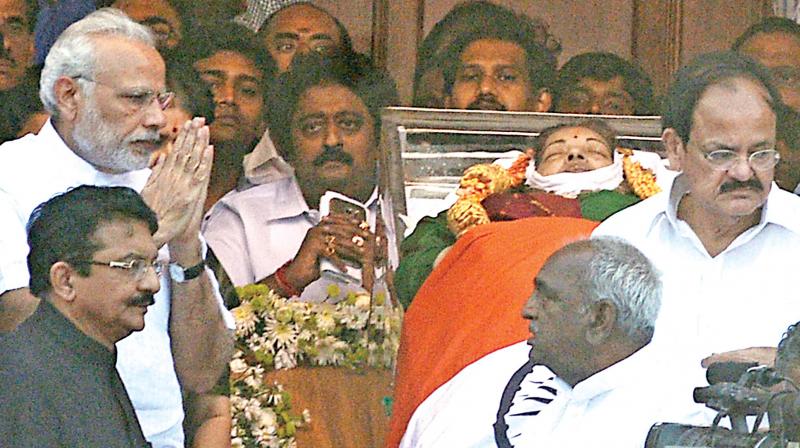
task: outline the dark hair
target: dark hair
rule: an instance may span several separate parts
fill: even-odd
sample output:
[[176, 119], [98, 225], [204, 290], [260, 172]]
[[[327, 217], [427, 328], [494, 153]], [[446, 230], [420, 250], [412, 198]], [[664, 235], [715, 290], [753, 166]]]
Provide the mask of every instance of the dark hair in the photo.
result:
[[783, 375], [787, 374], [786, 370], [791, 367], [791, 363], [800, 365], [800, 328], [800, 321], [789, 326], [783, 336], [777, 347], [777, 351], [775, 359], [775, 368]]
[[340, 50], [345, 53], [350, 53], [354, 52], [352, 40], [347, 30], [337, 17], [333, 15], [325, 9], [307, 1], [298, 2], [287, 5], [274, 12], [265, 22], [258, 31], [258, 36], [262, 37], [266, 36], [267, 30], [274, 18], [282, 11], [296, 5], [307, 5], [329, 16], [334, 22], [340, 35], [341, 41]]
[[190, 30], [170, 57], [170, 62], [179, 65], [183, 64], [191, 66], [197, 61], [211, 57], [219, 52], [228, 51], [238, 53], [249, 59], [262, 74], [265, 87], [273, 80], [277, 73], [277, 67], [274, 61], [258, 40], [255, 34], [250, 29], [233, 22], [226, 22], [212, 29], [206, 28]]
[[703, 54], [697, 57], [688, 65], [678, 71], [665, 97], [662, 115], [662, 128], [673, 128], [684, 143], [688, 142], [693, 120], [693, 113], [699, 100], [708, 87], [738, 78], [751, 80], [763, 86], [767, 91], [769, 96], [766, 100], [776, 114], [780, 111], [782, 104], [779, 93], [773, 84], [769, 73], [766, 68], [750, 58], [730, 51]]
[[740, 51], [742, 46], [751, 38], [758, 34], [786, 33], [791, 35], [800, 41], [800, 25], [792, 20], [782, 17], [768, 17], [763, 20], [751, 26], [746, 30], [736, 39], [731, 48], [734, 51]]
[[294, 146], [292, 142], [292, 120], [301, 97], [310, 88], [321, 85], [334, 84], [346, 87], [361, 99], [373, 119], [376, 139], [380, 137], [380, 112], [382, 108], [397, 104], [398, 100], [395, 84], [389, 74], [374, 67], [368, 58], [360, 54], [353, 53], [339, 55], [335, 57], [323, 57], [313, 54], [295, 56], [289, 71], [280, 76], [273, 87], [268, 114], [271, 134], [281, 154], [289, 159], [293, 157]]
[[170, 59], [166, 65], [166, 84], [168, 89], [174, 92], [176, 96], [181, 102], [182, 107], [193, 116], [199, 116], [206, 117], [209, 124], [213, 119], [213, 115], [215, 106], [212, 92], [208, 87], [201, 79], [198, 72], [189, 64], [180, 64]]
[[446, 51], [443, 60], [444, 93], [450, 95], [459, 68], [461, 55], [468, 46], [476, 41], [484, 39], [494, 39], [511, 42], [520, 46], [526, 52], [526, 61], [528, 65], [528, 75], [532, 93], [541, 88], [550, 88], [554, 81], [556, 70], [556, 57], [544, 47], [538, 43], [535, 33], [528, 20], [518, 15], [514, 15], [514, 20], [500, 20], [488, 23], [480, 30], [460, 36], [454, 41]]
[[608, 146], [613, 159], [614, 150], [616, 146], [616, 133], [604, 120], [597, 118], [591, 118], [572, 124], [562, 124], [549, 127], [545, 129], [537, 136], [534, 144], [536, 149], [534, 157], [536, 167], [541, 163], [542, 150], [547, 139], [558, 130], [566, 128], [581, 127], [589, 129], [595, 132], [601, 136]]
[[[49, 271], [52, 265], [59, 261], [82, 260], [90, 259], [96, 250], [101, 248], [93, 238], [96, 231], [101, 224], [117, 220], [132, 220], [146, 223], [152, 235], [159, 228], [155, 214], [135, 191], [126, 187], [100, 187], [83, 185], [58, 195], [41, 204], [32, 212], [27, 226], [29, 251], [27, 261], [30, 274], [30, 289], [33, 295], [40, 297], [50, 291]], [[84, 264], [76, 264], [76, 269], [79, 275], [88, 276], [89, 268]]]
[[652, 82], [646, 73], [639, 67], [633, 63], [622, 58], [616, 54], [604, 52], [590, 52], [574, 56], [559, 69], [557, 78], [554, 88], [554, 103], [558, 103], [559, 99], [568, 92], [584, 78], [589, 78], [604, 81], [608, 81], [615, 77], [619, 76], [623, 78], [624, 84], [623, 88], [634, 100], [635, 104], [634, 109], [636, 114], [643, 115], [652, 113], [654, 108], [653, 99], [653, 89]]
[[[174, 67], [178, 70], [191, 69], [197, 61], [211, 57], [220, 52], [229, 51], [242, 55], [254, 64], [255, 68], [263, 75], [261, 84], [264, 103], [266, 106], [268, 92], [277, 72], [277, 66], [269, 54], [263, 48], [253, 32], [244, 26], [231, 22], [226, 22], [214, 28], [200, 28], [184, 36], [179, 45], [171, 54], [167, 60], [168, 67]], [[197, 96], [198, 101], [194, 102], [190, 107], [197, 107], [196, 115], [205, 116], [209, 125], [213, 122], [214, 101], [212, 93], [205, 83], [195, 84], [198, 78], [193, 79], [185, 75], [181, 81], [188, 81], [183, 86], [189, 88], [189, 93]], [[266, 107], [261, 109], [264, 116]]]
[[413, 104], [418, 105], [422, 98], [418, 98], [419, 86], [423, 75], [434, 67], [440, 67], [446, 54], [446, 50], [459, 36], [479, 31], [491, 23], [505, 23], [524, 22], [527, 26], [531, 27], [537, 42], [555, 56], [561, 52], [561, 44], [549, 31], [546, 23], [539, 19], [529, 19], [519, 16], [509, 8], [483, 0], [464, 1], [456, 5], [438, 22], [434, 26], [422, 42], [418, 50], [413, 87], [414, 95]]

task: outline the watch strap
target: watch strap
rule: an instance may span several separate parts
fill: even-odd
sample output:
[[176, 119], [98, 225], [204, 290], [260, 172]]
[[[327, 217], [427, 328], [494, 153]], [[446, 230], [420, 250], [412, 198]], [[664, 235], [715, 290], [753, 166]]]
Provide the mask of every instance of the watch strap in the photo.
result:
[[182, 282], [181, 283], [189, 281], [194, 279], [200, 276], [200, 274], [204, 271], [206, 264], [205, 260], [202, 260], [197, 264], [188, 268], [184, 268], [180, 265], [176, 263], [174, 265], [182, 269], [183, 269], [183, 279], [178, 282]]

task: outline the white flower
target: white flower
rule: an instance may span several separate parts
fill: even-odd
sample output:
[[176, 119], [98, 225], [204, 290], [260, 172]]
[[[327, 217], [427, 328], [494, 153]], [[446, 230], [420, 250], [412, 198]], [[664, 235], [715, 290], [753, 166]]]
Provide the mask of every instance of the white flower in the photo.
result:
[[278, 350], [275, 356], [274, 361], [275, 368], [279, 370], [282, 369], [290, 369], [296, 367], [297, 363], [296, 358], [289, 353], [288, 351], [284, 350]]
[[355, 305], [358, 308], [364, 309], [368, 309], [370, 306], [372, 301], [370, 295], [365, 293], [361, 293], [363, 294], [358, 294], [356, 298]]
[[336, 322], [332, 314], [326, 310], [320, 311], [317, 315], [317, 326], [319, 330], [329, 333], [334, 330], [336, 326]]
[[236, 321], [237, 326], [236, 331], [237, 336], [245, 336], [249, 334], [254, 330], [258, 317], [249, 303], [244, 303], [233, 309], [232, 313]]
[[269, 408], [263, 408], [262, 411], [258, 417], [258, 423], [259, 427], [264, 429], [270, 434], [275, 434], [276, 430], [276, 422], [277, 424], [276, 416], [273, 410]]
[[247, 363], [242, 359], [237, 357], [233, 359], [230, 363], [230, 368], [232, 373], [243, 373], [247, 371], [248, 367]]
[[328, 365], [336, 365], [344, 359], [344, 354], [341, 352], [347, 349], [347, 344], [332, 336], [328, 336], [321, 339], [316, 342], [315, 346], [318, 350], [317, 361], [321, 366]]
[[298, 337], [298, 341], [309, 341], [314, 337], [314, 333], [306, 329], [304, 329], [299, 333]]

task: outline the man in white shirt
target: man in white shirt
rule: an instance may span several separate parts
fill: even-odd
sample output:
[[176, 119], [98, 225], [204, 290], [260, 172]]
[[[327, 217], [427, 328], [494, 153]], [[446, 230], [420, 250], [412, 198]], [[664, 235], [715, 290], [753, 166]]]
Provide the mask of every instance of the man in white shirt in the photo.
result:
[[599, 238], [571, 243], [550, 256], [534, 279], [535, 290], [523, 309], [522, 316], [529, 320], [532, 336], [526, 343], [533, 347], [528, 354], [524, 343], [518, 343], [492, 353], [470, 365], [431, 395], [416, 411], [401, 443], [402, 447], [452, 446], [547, 447], [643, 447], [650, 426], [659, 421], [677, 421], [687, 423], [706, 423], [708, 415], [701, 405], [694, 404], [690, 393], [677, 393], [685, 388], [674, 380], [672, 364], [649, 345], [660, 303], [661, 285], [655, 268], [636, 248], [616, 238]]
[[376, 183], [380, 109], [396, 102], [395, 84], [388, 75], [376, 69], [356, 54], [332, 59], [304, 58], [295, 62], [291, 71], [280, 77], [280, 92], [270, 109], [271, 136], [286, 159], [273, 158], [271, 164], [264, 162], [261, 182], [251, 175], [258, 174], [249, 169], [258, 154], [255, 150], [245, 161], [245, 172], [251, 185], [231, 192], [222, 198], [211, 210], [203, 226], [204, 236], [234, 285], [241, 286], [253, 283], [264, 283], [285, 297], [297, 296], [309, 301], [319, 301], [327, 298], [329, 280], [345, 285], [340, 276], [321, 277], [320, 263], [331, 262], [344, 273], [348, 263], [362, 265], [364, 274], [361, 285], [352, 285], [372, 292], [373, 279], [368, 277], [377, 258], [375, 233], [370, 231], [369, 217], [345, 213], [341, 209], [322, 217], [319, 211], [322, 196], [328, 191], [336, 192], [374, 209], [377, 205]]
[[732, 53], [716, 53], [701, 56], [679, 72], [666, 97], [662, 136], [672, 168], [682, 171], [670, 189], [611, 217], [596, 229], [594, 235], [615, 235], [625, 238], [645, 253], [664, 274], [664, 298], [653, 343], [664, 343], [696, 369], [703, 358], [704, 365], [720, 361], [755, 361], [771, 365], [774, 357], [774, 347], [786, 327], [800, 318], [800, 301], [797, 296], [797, 276], [793, 264], [800, 249], [800, 198], [778, 188], [772, 181], [779, 158], [776, 150], [776, 111], [781, 107], [780, 96], [764, 68], [751, 60]]
[[42, 72], [40, 96], [51, 118], [39, 133], [3, 145], [0, 151], [0, 320], [0, 330], [9, 330], [31, 314], [38, 303], [27, 287], [25, 223], [34, 207], [56, 194], [82, 184], [128, 186], [140, 191], [146, 203], [157, 213], [160, 228], [153, 238], [161, 249], [159, 259], [170, 262], [170, 279], [164, 279], [143, 331], [118, 343], [118, 370], [129, 393], [148, 441], [159, 447], [183, 446], [181, 386], [191, 391], [205, 392], [215, 384], [231, 354], [232, 342], [229, 330], [233, 325], [230, 314], [223, 310], [214, 277], [203, 265], [203, 247], [199, 230], [213, 152], [208, 143], [208, 131], [201, 118], [185, 123], [170, 154], [158, 157], [151, 172], [147, 167], [154, 152], [160, 147], [159, 130], [165, 123], [164, 110], [172, 96], [164, 90], [164, 63], [156, 50], [151, 32], [115, 10], [103, 9], [68, 27], [50, 50]]

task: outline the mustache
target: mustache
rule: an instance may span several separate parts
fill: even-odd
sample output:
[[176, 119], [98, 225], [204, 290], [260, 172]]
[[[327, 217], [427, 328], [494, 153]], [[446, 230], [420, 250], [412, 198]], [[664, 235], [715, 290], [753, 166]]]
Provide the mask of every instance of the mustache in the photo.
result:
[[169, 138], [169, 136], [161, 133], [161, 130], [154, 130], [148, 129], [128, 137], [126, 140], [126, 144], [145, 143], [153, 143], [160, 146]]
[[313, 165], [318, 167], [330, 161], [338, 162], [352, 166], [354, 162], [352, 156], [343, 150], [343, 146], [340, 144], [335, 146], [323, 145], [323, 152], [313, 160]]
[[752, 177], [752, 178], [744, 182], [740, 181], [733, 181], [724, 183], [720, 187], [720, 193], [725, 193], [737, 190], [749, 188], [758, 191], [763, 191], [764, 189], [763, 185], [756, 177]]
[[472, 110], [488, 110], [505, 111], [507, 110], [506, 106], [501, 103], [494, 94], [480, 94], [476, 99], [467, 106], [467, 109]]
[[154, 294], [142, 294], [133, 298], [129, 303], [130, 306], [150, 306], [155, 303]]

